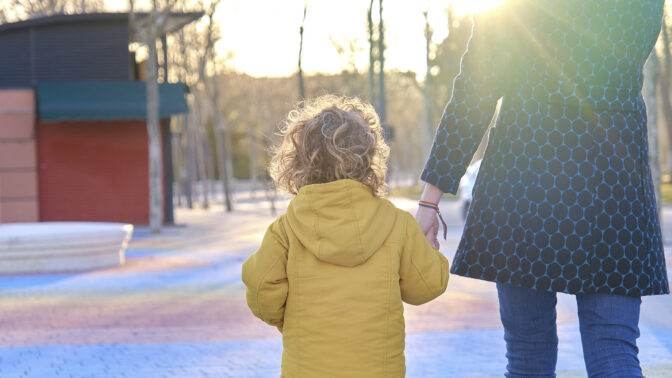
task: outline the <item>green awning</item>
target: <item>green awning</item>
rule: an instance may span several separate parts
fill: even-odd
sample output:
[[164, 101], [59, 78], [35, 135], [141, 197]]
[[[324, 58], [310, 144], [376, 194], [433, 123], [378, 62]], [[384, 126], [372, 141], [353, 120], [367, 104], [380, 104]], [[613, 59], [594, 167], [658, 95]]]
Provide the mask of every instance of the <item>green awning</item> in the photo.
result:
[[[38, 117], [44, 121], [85, 120], [139, 120], [146, 119], [146, 83], [137, 81], [70, 81], [66, 82], [41, 82], [37, 84]], [[159, 96], [160, 100], [159, 113], [161, 119], [169, 117], [176, 114], [187, 113], [188, 109], [185, 97], [186, 86], [180, 83], [176, 84], [163, 83], [159, 85]]]

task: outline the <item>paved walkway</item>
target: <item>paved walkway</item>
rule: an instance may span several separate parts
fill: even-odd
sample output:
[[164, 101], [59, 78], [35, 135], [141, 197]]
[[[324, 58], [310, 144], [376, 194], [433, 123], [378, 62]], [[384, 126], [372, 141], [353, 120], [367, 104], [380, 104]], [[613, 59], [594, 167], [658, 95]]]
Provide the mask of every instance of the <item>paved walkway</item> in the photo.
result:
[[[266, 227], [273, 220], [267, 202], [247, 198], [239, 200], [235, 214], [226, 214], [220, 210], [178, 210], [176, 217], [181, 226], [169, 227], [160, 236], [151, 236], [146, 229], [137, 229], [128, 251], [126, 265], [117, 268], [77, 274], [41, 275], [0, 277], [0, 377], [278, 377], [280, 369], [281, 343], [280, 334], [252, 316], [246, 306], [239, 272], [242, 261], [255, 250]], [[494, 284], [452, 276], [447, 293], [426, 306], [406, 306], [408, 377], [473, 377], [501, 376], [505, 365], [504, 347]], [[672, 377], [672, 297], [645, 297], [641, 318], [640, 358], [648, 377]], [[573, 297], [560, 294], [558, 310], [560, 346], [558, 368], [560, 377], [585, 377]], [[457, 203], [446, 202], [442, 212], [448, 216], [449, 236], [441, 248], [450, 258], [462, 232]], [[416, 202], [406, 199], [394, 199], [398, 207], [412, 209]], [[666, 224], [672, 225], [672, 208], [665, 211]]]

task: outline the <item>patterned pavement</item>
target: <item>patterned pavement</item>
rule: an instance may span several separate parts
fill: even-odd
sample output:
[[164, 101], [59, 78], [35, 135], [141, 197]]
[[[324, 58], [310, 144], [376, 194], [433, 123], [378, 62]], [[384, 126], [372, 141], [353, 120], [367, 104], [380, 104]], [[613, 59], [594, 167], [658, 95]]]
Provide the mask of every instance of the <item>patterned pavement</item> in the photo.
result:
[[[255, 249], [268, 224], [274, 219], [265, 200], [243, 198], [238, 201], [236, 213], [226, 214], [219, 209], [203, 210], [178, 210], [177, 220], [182, 225], [168, 228], [159, 236], [152, 236], [144, 229], [137, 229], [127, 252], [127, 263], [121, 267], [77, 274], [0, 276], [0, 377], [278, 377], [280, 368], [281, 344], [280, 334], [252, 316], [245, 304], [244, 288], [240, 280], [240, 265]], [[407, 340], [407, 372], [409, 377], [478, 377], [501, 376], [505, 365], [503, 340], [494, 284], [452, 276], [446, 293], [426, 306], [406, 306]], [[672, 377], [672, 323], [668, 320], [672, 309], [672, 299], [665, 297], [645, 297], [641, 317], [640, 359], [648, 377]], [[560, 294], [558, 309], [560, 348], [558, 371], [560, 377], [585, 377], [573, 297]], [[459, 204], [446, 201], [442, 208], [449, 224], [449, 236], [442, 249], [451, 259], [463, 226], [458, 216]], [[399, 198], [394, 201], [400, 208], [413, 209], [415, 201]], [[664, 219], [672, 222], [672, 208], [665, 208]]]

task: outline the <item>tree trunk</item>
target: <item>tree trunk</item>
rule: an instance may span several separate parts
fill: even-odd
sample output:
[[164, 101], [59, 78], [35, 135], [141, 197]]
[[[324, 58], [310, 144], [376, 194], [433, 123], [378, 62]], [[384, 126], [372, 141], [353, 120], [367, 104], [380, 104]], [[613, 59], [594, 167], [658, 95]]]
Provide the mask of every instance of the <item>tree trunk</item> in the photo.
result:
[[368, 75], [369, 83], [369, 99], [372, 104], [376, 104], [375, 87], [375, 60], [374, 47], [375, 43], [374, 38], [374, 28], [372, 15], [373, 9], [373, 0], [370, 0], [370, 4], [367, 15], [368, 36], [369, 44], [369, 77]]
[[227, 125], [222, 121], [222, 127], [221, 131], [223, 140], [224, 150], [224, 155], [226, 167], [225, 173], [227, 178], [225, 184], [226, 193], [230, 193], [228, 198], [230, 209], [233, 210], [232, 201], [233, 190], [231, 186], [233, 182], [233, 150], [231, 140], [231, 131]]
[[230, 180], [231, 180], [230, 169], [231, 171], [231, 165], [226, 153], [228, 149], [224, 127], [218, 111], [216, 111], [216, 128], [215, 132], [217, 140], [217, 155], [220, 179], [222, 180], [222, 185], [225, 207], [227, 212], [231, 212], [233, 210]]
[[306, 0], [304, 4], [304, 8], [303, 19], [300, 29], [300, 46], [298, 60], [298, 70], [299, 90], [299, 94], [300, 100], [305, 99], [305, 92], [303, 75], [302, 68], [302, 58], [303, 42], [304, 28], [307, 9], [307, 0]]
[[271, 216], [275, 217], [277, 212], [276, 207], [277, 195], [277, 191], [276, 186], [271, 184], [265, 191], [269, 204]]
[[433, 32], [429, 23], [428, 15], [428, 11], [424, 11], [425, 23], [426, 54], [426, 75], [424, 81], [423, 91], [424, 109], [424, 125], [422, 133], [422, 158], [425, 159], [429, 156], [429, 152], [433, 141], [433, 132], [434, 126], [432, 120], [431, 109], [430, 86], [430, 74], [431, 64], [430, 57], [431, 41]]
[[186, 138], [185, 155], [185, 165], [184, 163], [185, 176], [184, 191], [187, 203], [187, 207], [192, 210], [193, 206], [193, 197], [194, 177], [194, 173], [196, 170], [196, 163], [193, 133], [193, 104], [192, 106], [192, 111], [188, 113], [185, 119], [184, 130]]
[[217, 146], [216, 152], [218, 163], [219, 176], [222, 183], [225, 208], [227, 212], [233, 211], [230, 182], [231, 177], [230, 172], [231, 168], [228, 157], [227, 152], [229, 148], [227, 141], [227, 137], [225, 128], [219, 108], [218, 103], [219, 96], [218, 81], [215, 76], [212, 81], [214, 86], [209, 96], [210, 101], [210, 105], [212, 109], [215, 128], [215, 134]]
[[198, 175], [200, 179], [202, 206], [205, 209], [209, 208], [209, 194], [210, 190], [208, 182], [206, 161], [205, 148], [205, 141], [202, 124], [201, 111], [201, 101], [196, 89], [194, 95], [193, 123], [194, 139], [196, 150], [196, 158], [198, 169]]
[[254, 197], [255, 192], [257, 189], [257, 176], [259, 175], [257, 172], [257, 162], [259, 155], [257, 148], [257, 139], [254, 128], [250, 127], [247, 132], [250, 139], [250, 180], [252, 187], [250, 194]]
[[169, 82], [168, 77], [169, 72], [168, 69], [168, 52], [167, 37], [167, 33], [166, 35], [165, 33], [161, 35], [162, 50], [163, 56], [163, 80], [164, 84]]
[[379, 77], [379, 109], [378, 109], [380, 120], [381, 125], [385, 125], [386, 121], [386, 101], [385, 90], [384, 75], [385, 77], [384, 68], [384, 60], [385, 62], [384, 53], [385, 48], [384, 41], [384, 33], [383, 10], [383, 0], [379, 0], [379, 23], [378, 27], [379, 31], [378, 40], [378, 58], [380, 63], [379, 68], [380, 68]]
[[[149, 142], [149, 176], [150, 198], [150, 228], [153, 233], [160, 233], [163, 221], [163, 196], [162, 179], [163, 175], [162, 168], [161, 139], [161, 132], [159, 122], [159, 91], [157, 79], [157, 56], [156, 39], [150, 38], [147, 42], [148, 49], [147, 72], [147, 127]], [[151, 36], [156, 34], [149, 32]]]
[[213, 157], [212, 146], [208, 131], [204, 125], [200, 128], [201, 132], [201, 136], [203, 151], [205, 171], [206, 176], [204, 181], [204, 185], [209, 195], [209, 199], [213, 201], [217, 201], [217, 187], [215, 179], [216, 178], [215, 169], [215, 158]]
[[176, 118], [179, 132], [173, 134], [173, 160], [176, 173], [176, 184], [174, 190], [174, 197], [177, 201], [177, 207], [184, 207], [184, 190], [185, 174], [184, 176], [185, 168], [185, 153], [182, 142], [184, 126], [184, 116]]

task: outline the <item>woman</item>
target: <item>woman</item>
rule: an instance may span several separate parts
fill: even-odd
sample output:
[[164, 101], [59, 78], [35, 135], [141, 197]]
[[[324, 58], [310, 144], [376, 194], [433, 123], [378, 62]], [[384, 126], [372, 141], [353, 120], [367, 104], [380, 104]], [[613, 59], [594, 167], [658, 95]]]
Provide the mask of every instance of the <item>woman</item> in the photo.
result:
[[[437, 204], [443, 192], [454, 193], [492, 117], [498, 100], [502, 99], [501, 111], [491, 135], [474, 189], [473, 200], [452, 268], [454, 274], [496, 282], [507, 347], [508, 377], [530, 376], [553, 377], [557, 358], [556, 291], [576, 295], [586, 368], [590, 376], [641, 376], [636, 344], [641, 296], [669, 293], [660, 228], [649, 168], [645, 108], [641, 94], [643, 65], [657, 38], [661, 24], [663, 0], [630, 1], [626, 0], [511, 0], [500, 7], [474, 17], [473, 30], [453, 92], [438, 128], [432, 151], [421, 177], [426, 184], [421, 200]], [[416, 216], [427, 238], [437, 246], [438, 221], [433, 209], [420, 206]]]

